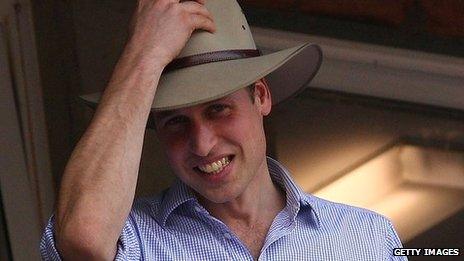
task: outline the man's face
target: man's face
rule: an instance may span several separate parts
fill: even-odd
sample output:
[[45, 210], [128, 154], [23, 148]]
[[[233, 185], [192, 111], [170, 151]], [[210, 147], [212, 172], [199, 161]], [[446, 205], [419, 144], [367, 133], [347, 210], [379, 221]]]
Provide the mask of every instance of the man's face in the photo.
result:
[[265, 136], [263, 126], [263, 116], [269, 114], [271, 107], [271, 100], [269, 92], [264, 80], [256, 82], [253, 96], [254, 102], [250, 98], [250, 92], [244, 88], [218, 100], [194, 106], [171, 111], [159, 112], [155, 113], [155, 118], [158, 136], [165, 150], [169, 162], [174, 172], [180, 179], [204, 198], [215, 203], [225, 203], [238, 197], [247, 190], [254, 189], [259, 182], [259, 178], [266, 170], [265, 158], [266, 148]]

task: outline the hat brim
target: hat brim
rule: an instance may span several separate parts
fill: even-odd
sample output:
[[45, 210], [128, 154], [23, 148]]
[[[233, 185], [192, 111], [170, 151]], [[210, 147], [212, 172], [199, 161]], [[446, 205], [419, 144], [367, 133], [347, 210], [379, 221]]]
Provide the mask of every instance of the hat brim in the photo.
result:
[[[271, 92], [273, 104], [277, 104], [301, 91], [315, 75], [319, 68], [322, 60], [322, 53], [319, 46], [309, 43], [262, 56], [250, 58], [209, 63], [176, 70], [162, 75], [159, 82], [152, 106], [152, 110], [169, 110], [196, 105], [223, 97], [249, 85], [266, 76]], [[90, 107], [95, 107], [100, 99], [102, 93], [94, 93], [80, 96]]]

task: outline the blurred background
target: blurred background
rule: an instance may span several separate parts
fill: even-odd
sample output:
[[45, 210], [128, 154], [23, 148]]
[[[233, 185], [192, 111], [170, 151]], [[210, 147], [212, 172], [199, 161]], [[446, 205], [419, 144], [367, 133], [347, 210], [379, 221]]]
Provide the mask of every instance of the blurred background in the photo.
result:
[[[392, 221], [406, 247], [464, 247], [464, 18], [464, 0], [373, 0], [353, 1], [333, 0], [321, 1], [299, 0], [241, 0], [241, 5], [252, 28], [257, 45], [265, 53], [297, 45], [304, 42], [316, 42], [324, 50], [324, 60], [319, 74], [302, 94], [276, 107], [266, 121], [269, 153], [290, 169], [296, 181], [305, 191], [327, 199], [371, 209], [389, 217]], [[0, 197], [0, 260], [39, 260], [38, 246], [43, 227], [52, 211], [63, 169], [74, 146], [90, 121], [93, 112], [77, 99], [78, 95], [103, 90], [127, 38], [127, 26], [136, 1], [118, 0], [43, 1], [0, 0]], [[173, 178], [152, 130], [147, 130], [137, 191], [139, 196], [156, 193], [168, 187]]]

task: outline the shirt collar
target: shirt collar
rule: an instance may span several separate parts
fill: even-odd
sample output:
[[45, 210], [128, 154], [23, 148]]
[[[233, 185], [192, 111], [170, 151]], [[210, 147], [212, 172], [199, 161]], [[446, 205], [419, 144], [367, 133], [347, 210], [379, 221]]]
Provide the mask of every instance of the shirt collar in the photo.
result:
[[[268, 169], [272, 180], [284, 190], [286, 194], [286, 203], [285, 210], [293, 222], [295, 220], [300, 208], [309, 207], [313, 210], [316, 223], [319, 227], [320, 223], [320, 219], [315, 207], [315, 199], [311, 196], [303, 192], [301, 188], [293, 181], [289, 172], [286, 168], [277, 161], [267, 156]], [[158, 214], [154, 213], [155, 220], [164, 227], [168, 218], [172, 212], [176, 210], [178, 207], [187, 202], [198, 202], [195, 196], [187, 185], [178, 179], [174, 183], [164, 194], [162, 198]]]
[[318, 212], [316, 208], [316, 198], [304, 192], [293, 180], [289, 171], [281, 164], [277, 161], [267, 156], [268, 169], [272, 180], [280, 186], [286, 193], [286, 210], [290, 217], [292, 221], [294, 221], [301, 208], [310, 208], [314, 214], [315, 223], [318, 227], [320, 224], [320, 220]]
[[158, 223], [164, 227], [168, 218], [170, 214], [183, 204], [187, 202], [191, 202], [196, 201], [196, 198], [187, 185], [178, 179], [176, 179], [172, 186], [165, 192], [161, 200], [160, 209], [159, 207], [158, 213], [153, 213], [156, 220], [157, 218]]

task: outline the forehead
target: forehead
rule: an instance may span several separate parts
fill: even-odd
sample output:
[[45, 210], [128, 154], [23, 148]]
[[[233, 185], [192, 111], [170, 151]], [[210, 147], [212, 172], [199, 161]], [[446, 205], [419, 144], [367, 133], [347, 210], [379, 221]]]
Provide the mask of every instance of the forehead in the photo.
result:
[[225, 96], [218, 99], [195, 105], [183, 108], [176, 109], [172, 110], [157, 111], [153, 111], [153, 116], [154, 116], [156, 120], [158, 120], [171, 116], [171, 115], [185, 113], [185, 112], [201, 110], [209, 106], [210, 105], [220, 102], [224, 102], [239, 103], [244, 101], [243, 96], [248, 95], [246, 90], [243, 88], [241, 89], [236, 91], [230, 94]]

